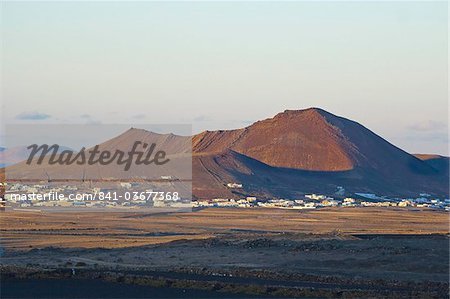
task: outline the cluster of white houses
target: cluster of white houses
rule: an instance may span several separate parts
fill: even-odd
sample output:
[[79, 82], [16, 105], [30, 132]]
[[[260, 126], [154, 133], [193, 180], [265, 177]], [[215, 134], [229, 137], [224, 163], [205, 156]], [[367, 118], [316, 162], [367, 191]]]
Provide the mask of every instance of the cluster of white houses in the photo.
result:
[[430, 196], [411, 199], [374, 199], [368, 200], [352, 198], [348, 197], [344, 198], [334, 198], [326, 195], [316, 194], [307, 194], [301, 199], [258, 199], [255, 197], [248, 197], [240, 199], [232, 199], [218, 198], [207, 200], [197, 200], [193, 202], [193, 207], [228, 207], [249, 208], [256, 207], [271, 208], [294, 209], [313, 209], [325, 207], [410, 207], [425, 208], [440, 209], [450, 211], [450, 199], [443, 200], [431, 198]]
[[[29, 207], [124, 207], [130, 208], [149, 207], [186, 206], [178, 196], [175, 196], [175, 192], [157, 192], [151, 189], [144, 189], [134, 193], [134, 188], [138, 188], [136, 183], [119, 183], [115, 189], [104, 189], [97, 187], [89, 187], [77, 185], [69, 185], [63, 184], [51, 185], [43, 183], [37, 184], [10, 183], [7, 187], [0, 202], [3, 207], [7, 203], [14, 207], [26, 208]], [[122, 194], [126, 193], [128, 197]], [[116, 192], [120, 190], [124, 192]]]
[[[199, 208], [204, 207], [218, 207], [251, 208], [259, 207], [264, 208], [298, 209], [314, 209], [326, 207], [409, 207], [439, 209], [443, 210], [450, 211], [450, 199], [441, 199], [435, 198], [428, 194], [421, 194], [416, 198], [400, 199], [402, 198], [389, 199], [372, 194], [360, 193], [355, 193], [355, 198], [342, 196], [334, 198], [330, 196], [321, 194], [307, 194], [296, 199], [276, 199], [258, 198], [253, 196], [249, 196], [242, 198], [223, 198], [203, 199], [182, 201], [177, 199], [159, 198], [154, 198], [150, 203], [154, 207], [160, 207], [184, 204]], [[16, 183], [8, 185], [4, 199], [8, 202], [17, 203], [19, 207], [38, 206], [83, 206], [87, 207], [98, 206], [106, 207], [125, 206], [131, 206], [135, 207], [144, 206], [149, 206], [149, 201], [145, 199], [121, 202], [111, 201], [95, 202], [91, 201], [69, 200], [65, 197], [64, 193], [88, 192], [87, 194], [101, 192], [100, 188], [80, 188], [75, 185], [65, 185], [51, 186], [44, 184], [25, 184]], [[12, 197], [13, 194], [38, 194], [43, 192], [64, 197], [60, 198], [52, 198], [45, 200], [23, 200], [22, 198]], [[133, 183], [119, 183], [120, 188], [127, 190], [135, 188]], [[242, 188], [241, 184], [233, 183], [229, 183], [228, 188]], [[1, 187], [5, 187], [5, 183], [1, 183]], [[4, 200], [0, 204], [4, 205]]]

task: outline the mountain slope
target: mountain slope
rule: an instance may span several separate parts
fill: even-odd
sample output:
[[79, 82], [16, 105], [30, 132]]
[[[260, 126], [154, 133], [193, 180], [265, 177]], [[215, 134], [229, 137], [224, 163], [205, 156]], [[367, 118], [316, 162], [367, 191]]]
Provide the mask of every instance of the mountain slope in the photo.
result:
[[[386, 195], [401, 196], [413, 196], [423, 191], [434, 194], [448, 194], [448, 176], [425, 162], [393, 145], [358, 123], [332, 114], [317, 108], [301, 110], [288, 110], [268, 119], [257, 122], [243, 129], [223, 131], [204, 132], [193, 137], [193, 155], [202, 155], [202, 161], [210, 159], [209, 168], [214, 168], [215, 181], [229, 182], [233, 180], [244, 184], [244, 188], [254, 193], [257, 190], [266, 190], [267, 194], [288, 196], [303, 192], [323, 192], [332, 193], [340, 186], [351, 192], [368, 192]], [[237, 153], [243, 166], [233, 167], [233, 163], [223, 163], [223, 156], [229, 160], [238, 159]], [[252, 168], [255, 164], [247, 165], [250, 158], [261, 163], [267, 167]], [[194, 174], [205, 171], [196, 167], [194, 162]], [[195, 187], [202, 182], [193, 183]]]
[[201, 133], [193, 138], [193, 152], [222, 152], [228, 148], [272, 166], [309, 170], [328, 171], [339, 171], [352, 169], [355, 165], [353, 154], [352, 144], [348, 142], [338, 129], [329, 125], [317, 109], [310, 109], [297, 113], [293, 111], [285, 111], [272, 118], [257, 122], [246, 128], [237, 130], [208, 132]]
[[[84, 163], [80, 165], [76, 163], [69, 165], [52, 164], [48, 162], [49, 157], [47, 156], [41, 165], [37, 165], [35, 158], [30, 166], [23, 162], [12, 165], [6, 168], [6, 174], [7, 178], [15, 180], [19, 179], [40, 180], [45, 180], [49, 179], [56, 180], [77, 180], [84, 179], [88, 180], [119, 179], [131, 179], [135, 178], [148, 179], [158, 179], [162, 176], [172, 175], [173, 177], [183, 179], [191, 179], [192, 172], [191, 157], [191, 137], [187, 136], [179, 136], [172, 134], [159, 134], [141, 129], [131, 128], [125, 132], [98, 145], [98, 152], [108, 151], [112, 157], [117, 150], [127, 153], [132, 149], [135, 142], [138, 141], [142, 143], [136, 148], [143, 152], [142, 145], [144, 143], [151, 144], [156, 143], [156, 150], [163, 150], [172, 161], [163, 165], [157, 165], [153, 164], [147, 165], [133, 165], [128, 171], [124, 169], [124, 165], [117, 165], [117, 159], [113, 162], [106, 165]], [[91, 148], [86, 150], [86, 156], [88, 152]]]
[[248, 127], [239, 130], [204, 132], [193, 137], [193, 152], [202, 153], [216, 153], [230, 149], [260, 161], [271, 166], [314, 171], [345, 171], [354, 169], [359, 167], [376, 169], [377, 171], [401, 173], [405, 171], [411, 171], [424, 174], [433, 173], [433, 169], [415, 157], [394, 146], [361, 125], [355, 122], [334, 115], [318, 108], [312, 108], [303, 110], [287, 110], [271, 118], [257, 122]]

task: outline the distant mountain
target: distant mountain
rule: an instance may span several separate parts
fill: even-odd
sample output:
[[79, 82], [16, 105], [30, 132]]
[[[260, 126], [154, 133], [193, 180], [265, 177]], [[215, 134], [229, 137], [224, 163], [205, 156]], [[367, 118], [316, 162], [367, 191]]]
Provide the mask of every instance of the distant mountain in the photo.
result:
[[[291, 198], [311, 192], [333, 195], [337, 190], [344, 189], [344, 195], [350, 196], [357, 192], [391, 196], [418, 196], [419, 192], [448, 197], [449, 184], [448, 167], [448, 157], [435, 157], [413, 156], [393, 145], [358, 123], [335, 115], [318, 108], [312, 108], [303, 110], [287, 110], [271, 118], [256, 122], [245, 128], [234, 130], [206, 131], [191, 137], [179, 136], [171, 134], [158, 134], [138, 129], [131, 129], [99, 145], [101, 149], [128, 151], [136, 140], [149, 143], [153, 142], [164, 148], [173, 159], [180, 159], [179, 168], [157, 169], [159, 175], [175, 173], [181, 177], [188, 177], [192, 166], [193, 194], [196, 198], [237, 197], [248, 195]], [[49, 175], [53, 177], [67, 174], [68, 169], [58, 165], [47, 166], [45, 171], [37, 165], [33, 168], [21, 163], [8, 167], [8, 175], [24, 178], [38, 175], [42, 177]], [[100, 169], [96, 167], [76, 166], [70, 170], [78, 179], [86, 173], [91, 176], [107, 178], [118, 176], [117, 165]], [[142, 166], [133, 175], [140, 177], [152, 174], [154, 169]], [[241, 183], [243, 188], [228, 188], [227, 183]], [[192, 145], [192, 163], [187, 164], [186, 157], [191, 155]]]
[[[17, 146], [9, 148], [1, 147], [0, 150], [0, 167], [3, 167], [11, 165], [27, 160], [31, 151], [25, 146]], [[62, 146], [60, 146], [58, 152], [62, 152], [64, 150], [70, 150], [70, 148]]]
[[[5, 165], [7, 164], [3, 162], [1, 158], [0, 161], [0, 168], [7, 166]], [[2, 153], [6, 148], [4, 147], [0, 147], [0, 155], [1, 157]]]
[[132, 148], [134, 141], [140, 141], [143, 143], [151, 144], [153, 143], [157, 144], [159, 148], [163, 148], [167, 154], [191, 153], [191, 136], [180, 136], [169, 133], [170, 134], [160, 134], [137, 128], [130, 128], [130, 129], [116, 137], [113, 138], [100, 144], [100, 150], [104, 150], [115, 151], [115, 150], [128, 151]]
[[[355, 192], [363, 192], [394, 196], [413, 196], [425, 191], [432, 194], [448, 194], [448, 174], [443, 173], [428, 163], [398, 148], [358, 123], [335, 115], [318, 108], [311, 108], [303, 110], [287, 110], [271, 118], [257, 122], [245, 128], [234, 130], [203, 132], [193, 137], [194, 167], [194, 193], [204, 197], [209, 197], [220, 192], [229, 195], [231, 191], [249, 193], [259, 192], [270, 195], [292, 197], [305, 192], [318, 192], [332, 194], [339, 187], [344, 187], [348, 194]], [[243, 190], [231, 190], [226, 188], [224, 182], [238, 181], [244, 185]], [[200, 172], [201, 179], [196, 180]]]
[[[9, 179], [44, 180], [50, 179], [69, 180], [91, 180], [114, 179], [130, 179], [134, 178], [141, 179], [158, 179], [164, 175], [171, 175], [180, 178], [191, 178], [191, 138], [169, 134], [159, 134], [140, 129], [132, 128], [117, 136], [98, 145], [98, 152], [107, 151], [112, 155], [118, 150], [127, 153], [132, 149], [134, 143], [138, 141], [149, 144], [155, 143], [159, 149], [163, 149], [170, 158], [178, 162], [172, 163], [168, 166], [163, 165], [159, 166], [154, 165], [141, 165], [134, 167], [129, 171], [124, 171], [124, 166], [119, 166], [116, 162], [105, 165], [94, 164], [90, 165], [87, 163], [66, 165], [52, 164], [48, 163], [49, 154], [41, 165], [36, 164], [36, 159], [32, 161], [31, 165], [27, 165], [24, 161], [10, 166], [6, 167], [6, 174]], [[86, 156], [88, 152], [93, 147], [86, 150]]]
[[7, 149], [3, 147], [0, 151], [0, 164], [3, 166], [11, 165], [27, 159], [28, 155], [28, 150], [24, 147], [15, 147]]

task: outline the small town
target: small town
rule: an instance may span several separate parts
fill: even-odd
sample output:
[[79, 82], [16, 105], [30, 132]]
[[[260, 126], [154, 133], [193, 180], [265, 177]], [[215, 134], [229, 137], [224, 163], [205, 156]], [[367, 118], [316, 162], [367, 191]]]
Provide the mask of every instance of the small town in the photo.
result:
[[324, 195], [312, 194], [307, 194], [301, 199], [277, 199], [259, 200], [255, 197], [248, 197], [241, 199], [227, 199], [219, 198], [208, 200], [203, 200], [193, 201], [193, 207], [225, 207], [248, 208], [258, 207], [269, 208], [292, 209], [316, 209], [326, 207], [406, 207], [427, 208], [450, 211], [450, 199], [441, 200], [432, 198], [428, 196], [420, 197], [412, 199], [388, 199], [390, 200], [374, 199], [367, 200], [348, 197], [344, 198], [335, 198]]
[[1, 183], [6, 191], [0, 203], [4, 208], [8, 202], [13, 208], [30, 208], [34, 207], [45, 208], [57, 207], [66, 208], [72, 207], [83, 208], [109, 208], [120, 207], [124, 208], [155, 207], [191, 207], [190, 201], [181, 199], [177, 192], [163, 192], [145, 188], [138, 183], [121, 182], [115, 187], [110, 186], [106, 188], [94, 187], [90, 187], [79, 185], [67, 185], [63, 184], [51, 185], [43, 182], [38, 184], [29, 184], [13, 183], [11, 184]]
[[[355, 197], [348, 197], [342, 196], [342, 187], [338, 187], [338, 195], [334, 197], [322, 194], [306, 194], [296, 199], [280, 198], [259, 198], [255, 196], [248, 196], [241, 198], [190, 199], [166, 195], [171, 192], [157, 192], [152, 189], [144, 189], [136, 193], [147, 195], [145, 197], [127, 198], [120, 196], [120, 200], [110, 196], [117, 190], [127, 193], [127, 190], [138, 188], [134, 183], [119, 183], [116, 189], [109, 189], [81, 187], [74, 185], [64, 185], [50, 186], [46, 184], [25, 184], [15, 183], [7, 186], [2, 207], [9, 203], [18, 208], [41, 207], [91, 207], [112, 208], [117, 207], [128, 208], [151, 207], [176, 207], [209, 208], [269, 208], [303, 210], [331, 207], [399, 207], [428, 208], [438, 210], [450, 211], [450, 199], [439, 199], [425, 193], [420, 194], [415, 198], [396, 198], [392, 199], [366, 193], [355, 193]], [[242, 188], [242, 184], [229, 183], [227, 188]], [[103, 199], [95, 198], [94, 194], [104, 194]], [[150, 197], [146, 194], [162, 193], [164, 194]], [[6, 183], [2, 183], [5, 188]]]

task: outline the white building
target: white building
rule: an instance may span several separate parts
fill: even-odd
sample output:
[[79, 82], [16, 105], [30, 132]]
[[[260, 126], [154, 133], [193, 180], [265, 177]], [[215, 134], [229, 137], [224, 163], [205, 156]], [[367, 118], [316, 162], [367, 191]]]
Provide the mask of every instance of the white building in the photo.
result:
[[229, 183], [228, 182], [227, 187], [232, 188], [242, 188], [243, 186], [242, 184], [236, 183]]

